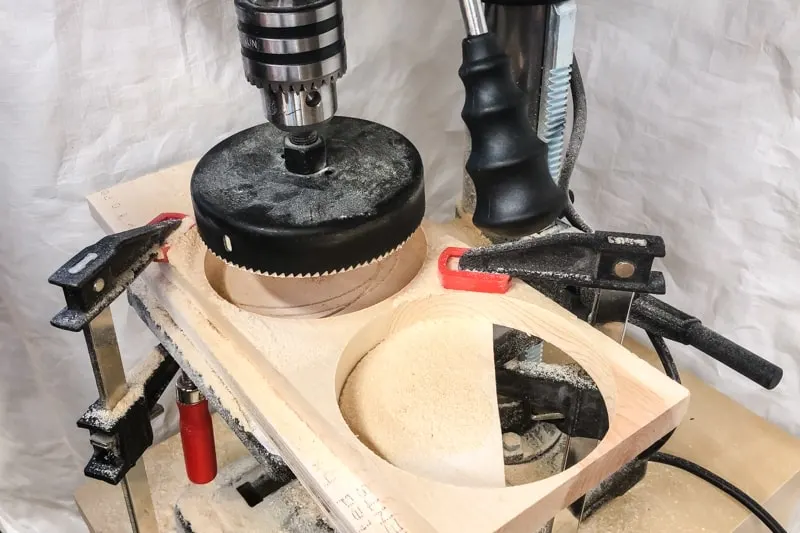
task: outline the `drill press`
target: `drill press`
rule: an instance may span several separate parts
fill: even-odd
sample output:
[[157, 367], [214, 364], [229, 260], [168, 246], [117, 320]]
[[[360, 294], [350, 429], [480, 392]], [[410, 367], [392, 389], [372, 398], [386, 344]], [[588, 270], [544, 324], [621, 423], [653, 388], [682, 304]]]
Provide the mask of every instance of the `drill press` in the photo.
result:
[[[330, 274], [372, 262], [395, 250], [414, 233], [424, 215], [423, 169], [419, 153], [407, 138], [385, 126], [359, 119], [333, 116], [337, 109], [336, 80], [347, 71], [340, 1], [271, 1], [237, 0], [236, 5], [245, 71], [248, 81], [260, 89], [268, 122], [225, 139], [201, 159], [193, 175], [191, 193], [200, 235], [213, 253], [229, 263], [262, 274], [297, 276]], [[473, 222], [485, 232], [517, 237], [542, 229], [560, 216], [566, 197], [550, 178], [549, 162], [555, 157], [530, 125], [524, 96], [510, 78], [509, 61], [487, 29], [480, 2], [463, 2], [470, 37], [464, 41], [464, 63], [460, 72], [468, 94], [463, 116], [472, 137], [472, 151], [466, 167], [477, 192]]]
[[[421, 156], [411, 142], [393, 129], [365, 120], [337, 116], [336, 82], [347, 70], [340, 1], [236, 0], [236, 6], [246, 77], [261, 92], [268, 123], [233, 135], [210, 150], [195, 167], [190, 188], [198, 234], [210, 251], [226, 263], [257, 275], [288, 277], [328, 276], [375, 262], [400, 248], [418, 228], [425, 212]], [[470, 210], [474, 224], [495, 241], [511, 240], [544, 230], [572, 206], [566, 202], [568, 181], [561, 180], [567, 98], [572, 56], [571, 33], [574, 29], [574, 3], [547, 2], [548, 6], [525, 6], [527, 15], [544, 14], [538, 21], [544, 43], [538, 60], [511, 63], [508, 54], [517, 44], [507, 35], [502, 48], [488, 28], [480, 1], [464, 0], [461, 5], [468, 36], [463, 43], [464, 61], [459, 73], [465, 85], [466, 101], [462, 115], [471, 135], [471, 152], [465, 168], [475, 192]], [[658, 240], [601, 234], [534, 240], [467, 252], [461, 268], [519, 276], [532, 285], [557, 280], [581, 288], [579, 300], [597, 301], [597, 294], [582, 289], [610, 288], [638, 292], [663, 292], [663, 279], [649, 273], [653, 256], [662, 253]], [[508, 393], [525, 395], [532, 382], [541, 385], [538, 377], [502, 370], [497, 373], [508, 378]], [[487, 2], [490, 21], [496, 26], [508, 24], [513, 7], [506, 2]], [[774, 367], [761, 365], [762, 382], [774, 386], [780, 378]], [[539, 94], [521, 91], [537, 71], [541, 80]], [[604, 424], [591, 420], [586, 433], [601, 438]], [[560, 407], [545, 398], [537, 408], [552, 412]], [[518, 402], [510, 407], [514, 417], [529, 407]], [[660, 334], [668, 335], [671, 324], [661, 325]], [[749, 351], [740, 358], [753, 362]]]

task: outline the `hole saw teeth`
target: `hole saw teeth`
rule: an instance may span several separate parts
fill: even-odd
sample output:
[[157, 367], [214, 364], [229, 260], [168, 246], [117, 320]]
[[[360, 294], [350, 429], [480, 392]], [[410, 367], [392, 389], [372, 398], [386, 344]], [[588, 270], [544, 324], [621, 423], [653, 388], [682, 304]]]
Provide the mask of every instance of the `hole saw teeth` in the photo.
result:
[[279, 278], [292, 279], [292, 278], [303, 279], [330, 276], [352, 271], [361, 268], [380, 262], [392, 255], [400, 251], [408, 242], [413, 237], [414, 233], [399, 245], [387, 252], [379, 256], [364, 262], [351, 266], [340, 269], [330, 271], [310, 273], [289, 273], [265, 272], [242, 266], [230, 261], [219, 255], [209, 248], [208, 251], [218, 259], [230, 267], [245, 271], [255, 275]]

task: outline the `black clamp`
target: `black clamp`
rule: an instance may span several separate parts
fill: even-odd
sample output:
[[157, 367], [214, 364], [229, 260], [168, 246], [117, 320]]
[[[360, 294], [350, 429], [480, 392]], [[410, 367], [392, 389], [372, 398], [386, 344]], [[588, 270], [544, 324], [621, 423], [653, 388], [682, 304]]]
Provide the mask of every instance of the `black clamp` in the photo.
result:
[[667, 291], [663, 274], [652, 270], [653, 259], [665, 256], [665, 246], [662, 237], [648, 235], [607, 232], [584, 233], [564, 232], [550, 235], [530, 237], [507, 243], [471, 249], [464, 253], [459, 262], [459, 270], [504, 274], [530, 282], [550, 281], [569, 286], [616, 290], [629, 292], [663, 294]]
[[[93, 368], [101, 396], [78, 421], [78, 426], [89, 430], [94, 453], [84, 471], [86, 476], [113, 484], [119, 483], [152, 443], [153, 435], [150, 419], [159, 398], [179, 368], [173, 358], [159, 345], [159, 363], [145, 366], [144, 374], [135, 377], [132, 385], [125, 383], [119, 349], [113, 329], [108, 330], [108, 322], [96, 326], [94, 322], [159, 254], [166, 239], [182, 222], [176, 217], [168, 216], [165, 220], [135, 229], [107, 236], [80, 252], [61, 267], [49, 278], [49, 282], [63, 289], [67, 305], [51, 321], [52, 326], [69, 331], [83, 331], [93, 364]], [[124, 386], [128, 389], [120, 399], [103, 397], [108, 381], [114, 381], [118, 391]]]
[[159, 345], [161, 360], [149, 375], [134, 377], [133, 382], [143, 383], [143, 387], [132, 387], [113, 410], [106, 409], [100, 400], [96, 401], [77, 422], [78, 427], [89, 430], [93, 454], [84, 470], [85, 476], [115, 485], [119, 483], [153, 443], [153, 432], [151, 422], [151, 415], [156, 407], [158, 400], [179, 369], [177, 362]]
[[57, 328], [75, 332], [82, 330], [117, 298], [133, 281], [157, 256], [161, 247], [168, 236], [180, 225], [181, 221], [176, 219], [171, 219], [104, 237], [96, 243], [85, 248], [59, 268], [47, 281], [63, 289], [67, 306], [63, 309], [51, 320], [51, 324]]

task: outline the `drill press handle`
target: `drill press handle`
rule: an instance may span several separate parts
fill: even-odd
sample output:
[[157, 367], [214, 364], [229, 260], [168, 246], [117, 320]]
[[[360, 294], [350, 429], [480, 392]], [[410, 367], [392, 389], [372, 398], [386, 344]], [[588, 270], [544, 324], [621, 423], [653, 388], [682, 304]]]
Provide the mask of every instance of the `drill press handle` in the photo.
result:
[[471, 136], [471, 150], [465, 167], [476, 188], [476, 205], [472, 223], [485, 232], [510, 237], [527, 235], [543, 229], [557, 219], [566, 205], [567, 197], [551, 177], [548, 165], [548, 152], [546, 144], [538, 138], [528, 119], [524, 94], [513, 81], [510, 61], [490, 32], [466, 37], [462, 43], [463, 61], [459, 73], [465, 88], [465, 103], [461, 114]]

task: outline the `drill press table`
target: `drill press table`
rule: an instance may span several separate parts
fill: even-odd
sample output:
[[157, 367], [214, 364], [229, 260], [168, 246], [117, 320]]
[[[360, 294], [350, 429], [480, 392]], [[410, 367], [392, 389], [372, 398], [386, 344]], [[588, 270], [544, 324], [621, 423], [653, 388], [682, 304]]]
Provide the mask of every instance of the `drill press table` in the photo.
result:
[[[785, 522], [800, 493], [800, 443], [695, 379], [686, 376], [694, 395], [689, 414], [666, 450], [708, 467], [747, 491]], [[667, 471], [667, 467], [654, 465], [645, 480], [625, 497], [611, 504], [589, 522], [606, 525], [597, 530], [642, 531], [736, 531], [759, 530], [754, 520], [746, 521], [747, 513], [725, 496], [703, 482], [679, 472]], [[158, 213], [170, 211], [191, 212], [187, 191], [192, 164], [185, 164], [96, 194], [89, 198], [95, 217], [107, 231], [119, 231], [144, 224]], [[229, 390], [224, 381], [211, 368], [202, 368], [202, 358], [187, 358], [182, 363], [203, 376], [205, 385], [214, 391], [220, 406], [231, 417], [241, 421], [252, 419], [247, 410]], [[132, 290], [141, 314], [166, 336], [177, 342], [184, 333], [171, 321], [143, 283], [136, 283]], [[556, 313], [566, 313], [543, 296], [537, 304]], [[253, 427], [238, 427], [259, 437]]]

